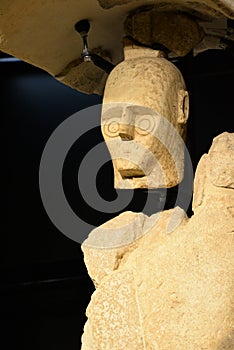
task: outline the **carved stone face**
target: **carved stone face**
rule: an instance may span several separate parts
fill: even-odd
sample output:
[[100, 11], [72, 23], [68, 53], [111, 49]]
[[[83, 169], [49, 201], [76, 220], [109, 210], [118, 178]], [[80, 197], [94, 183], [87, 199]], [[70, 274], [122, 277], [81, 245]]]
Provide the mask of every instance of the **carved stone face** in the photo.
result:
[[188, 96], [182, 76], [175, 66], [165, 59], [157, 57], [157, 52], [152, 50], [138, 48], [125, 52], [125, 60], [112, 71], [107, 82], [104, 95], [102, 115], [102, 131], [113, 161], [115, 181], [115, 188], [150, 188], [171, 187], [177, 185], [183, 179], [184, 157], [184, 145], [182, 139], [185, 135], [185, 126], [188, 115]]

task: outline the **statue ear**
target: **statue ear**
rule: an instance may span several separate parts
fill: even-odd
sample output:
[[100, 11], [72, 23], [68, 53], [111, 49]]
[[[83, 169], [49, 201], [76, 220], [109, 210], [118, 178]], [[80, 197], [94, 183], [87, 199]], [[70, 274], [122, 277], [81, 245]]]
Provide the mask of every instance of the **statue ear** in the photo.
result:
[[181, 124], [186, 124], [188, 118], [189, 110], [189, 96], [187, 91], [183, 90], [179, 90], [178, 95], [178, 123]]

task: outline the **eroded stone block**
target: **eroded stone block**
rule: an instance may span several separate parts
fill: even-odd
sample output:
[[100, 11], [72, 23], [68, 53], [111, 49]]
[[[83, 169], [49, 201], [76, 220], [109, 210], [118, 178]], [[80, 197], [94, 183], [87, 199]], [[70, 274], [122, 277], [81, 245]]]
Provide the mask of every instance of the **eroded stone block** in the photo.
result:
[[[234, 140], [234, 134], [223, 133], [215, 139], [209, 153], [202, 157], [197, 169], [195, 181], [195, 190], [194, 215], [189, 219], [185, 218], [169, 234], [167, 230], [168, 224], [176, 209], [163, 211], [153, 225], [140, 239], [137, 246], [126, 255], [126, 259], [119, 264], [118, 268], [102, 278], [87, 310], [88, 319], [83, 337], [82, 350], [120, 350], [124, 349], [169, 350], [195, 350], [199, 349], [216, 350], [231, 350], [234, 346], [233, 328], [234, 324], [234, 251], [233, 247], [234, 235], [234, 193], [233, 188], [222, 186], [230, 182], [230, 171], [234, 164], [225, 159], [222, 171], [219, 163], [224, 156], [224, 149], [234, 152], [232, 147]], [[215, 177], [215, 184], [211, 172], [219, 175]], [[233, 155], [227, 151], [227, 160]], [[106, 255], [106, 250], [100, 250], [100, 254]], [[199, 195], [202, 186], [202, 196]]]

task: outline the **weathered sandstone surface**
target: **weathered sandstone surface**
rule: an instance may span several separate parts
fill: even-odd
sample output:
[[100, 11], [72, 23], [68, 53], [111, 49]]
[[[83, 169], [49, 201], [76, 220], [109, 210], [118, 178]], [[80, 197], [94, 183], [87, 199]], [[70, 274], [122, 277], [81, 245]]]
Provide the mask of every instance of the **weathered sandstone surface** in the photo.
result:
[[[189, 219], [181, 208], [176, 208], [155, 214], [150, 218], [140, 213], [124, 213], [93, 231], [83, 245], [85, 260], [89, 272], [97, 288], [93, 295], [87, 310], [88, 319], [82, 339], [82, 350], [191, 350], [230, 350], [234, 348], [234, 250], [233, 244], [234, 220], [234, 134], [224, 133], [215, 138], [209, 152], [201, 158], [195, 175], [193, 206], [194, 215]], [[170, 230], [172, 218], [181, 224]]]

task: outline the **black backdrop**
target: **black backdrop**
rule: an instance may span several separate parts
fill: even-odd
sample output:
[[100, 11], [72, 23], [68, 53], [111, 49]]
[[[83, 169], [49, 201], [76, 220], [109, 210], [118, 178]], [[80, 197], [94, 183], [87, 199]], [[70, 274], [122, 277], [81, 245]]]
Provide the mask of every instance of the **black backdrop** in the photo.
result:
[[[86, 107], [100, 103], [103, 99], [98, 96], [81, 94], [61, 84], [44, 72], [23, 62], [0, 62], [1, 114], [6, 126], [2, 132], [3, 146], [3, 155], [7, 154], [7, 163], [2, 159], [2, 173], [5, 177], [2, 183], [2, 190], [7, 189], [7, 206], [3, 200], [3, 208], [8, 208], [7, 220], [3, 220], [1, 234], [3, 250], [1, 266], [1, 317], [6, 328], [7, 342], [7, 349], [16, 346], [25, 349], [64, 350], [80, 349], [80, 339], [85, 319], [85, 310], [93, 290], [93, 285], [86, 272], [79, 244], [71, 240], [57, 230], [46, 214], [41, 201], [38, 182], [38, 173], [41, 156], [47, 140], [58, 125], [72, 114]], [[190, 95], [190, 112], [187, 144], [195, 170], [198, 161], [202, 154], [209, 150], [213, 137], [225, 131], [233, 132], [234, 68], [234, 58], [229, 54], [219, 51], [210, 51], [193, 58], [189, 56], [177, 63], [185, 78]], [[65, 193], [73, 210], [85, 220], [97, 226], [118, 214], [105, 214], [88, 207], [82, 199], [76, 184], [77, 168], [79, 163], [90, 148], [102, 141], [101, 129], [97, 127], [81, 137], [71, 149], [64, 165], [63, 181]], [[111, 201], [116, 197], [113, 187], [113, 172], [110, 162], [98, 172], [97, 187], [102, 197]], [[136, 190], [133, 199], [129, 206], [123, 210], [141, 211], [147, 194]], [[157, 194], [151, 194], [157, 202]], [[6, 132], [8, 136], [5, 141]]]

